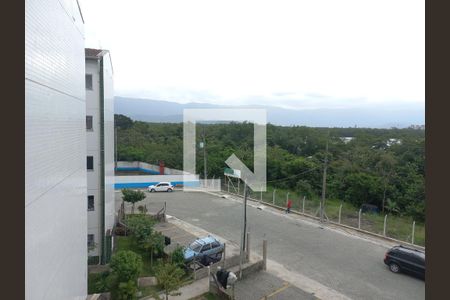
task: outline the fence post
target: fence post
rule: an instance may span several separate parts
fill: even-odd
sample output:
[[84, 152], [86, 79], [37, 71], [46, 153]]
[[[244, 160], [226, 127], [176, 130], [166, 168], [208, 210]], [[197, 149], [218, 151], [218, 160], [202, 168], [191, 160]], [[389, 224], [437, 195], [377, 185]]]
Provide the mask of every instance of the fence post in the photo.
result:
[[360, 209], [358, 215], [358, 229], [362, 228], [361, 227], [361, 213], [362, 209]]
[[304, 213], [305, 201], [306, 196], [303, 197], [302, 206], [302, 213]]
[[211, 273], [211, 269], [210, 265], [207, 266], [208, 282], [208, 291], [210, 291], [211, 277], [210, 279]]
[[287, 192], [286, 197], [286, 205], [289, 199], [289, 192]]
[[263, 187], [261, 184], [260, 198], [260, 204], [262, 201], [263, 191]]
[[263, 240], [263, 270], [266, 271], [267, 269], [267, 240]]
[[238, 177], [238, 190], [237, 194], [240, 195], [240, 180]]
[[412, 244], [414, 244], [415, 234], [415, 221], [413, 221], [412, 230], [412, 238], [411, 241], [412, 239]]
[[386, 214], [384, 219], [383, 232], [383, 236], [386, 236], [386, 230], [387, 218], [387, 214]]
[[225, 269], [226, 252], [226, 243], [224, 243], [223, 255], [222, 264], [222, 268]]
[[229, 194], [230, 190], [230, 180], [228, 177], [227, 186], [227, 191]]
[[341, 204], [339, 208], [339, 211], [338, 224], [341, 224], [341, 218], [342, 204]]
[[272, 204], [275, 205], [275, 197], [276, 189], [274, 189], [273, 192], [273, 197]]
[[250, 261], [250, 232], [247, 232], [246, 247], [246, 252], [247, 250], [246, 256], [247, 262]]

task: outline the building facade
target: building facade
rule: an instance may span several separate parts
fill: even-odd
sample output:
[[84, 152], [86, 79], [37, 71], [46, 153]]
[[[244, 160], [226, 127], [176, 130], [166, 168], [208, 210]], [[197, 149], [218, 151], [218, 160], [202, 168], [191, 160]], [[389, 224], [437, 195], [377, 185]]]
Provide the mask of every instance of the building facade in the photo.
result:
[[25, 5], [25, 288], [26, 299], [35, 300], [86, 299], [87, 289], [87, 255], [86, 251], [87, 239], [87, 206], [85, 200], [87, 196], [86, 147], [86, 124], [84, 37], [84, 24], [77, 0], [26, 0]]
[[86, 86], [86, 120], [87, 142], [87, 176], [88, 244], [88, 254], [92, 262], [99, 261], [104, 264], [109, 260], [112, 241], [109, 236], [115, 224], [114, 189], [114, 105], [113, 68], [110, 54], [107, 50], [91, 49], [86, 49], [86, 72], [85, 76]]

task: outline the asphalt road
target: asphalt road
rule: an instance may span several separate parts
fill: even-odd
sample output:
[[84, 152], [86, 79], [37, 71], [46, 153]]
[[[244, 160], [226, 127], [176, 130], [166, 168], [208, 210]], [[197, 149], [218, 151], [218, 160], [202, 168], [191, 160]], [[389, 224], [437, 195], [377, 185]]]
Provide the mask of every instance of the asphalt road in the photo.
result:
[[[268, 257], [284, 266], [289, 271], [299, 273], [353, 299], [425, 299], [425, 281], [407, 275], [391, 273], [382, 261], [387, 248], [381, 245], [323, 228], [313, 222], [296, 217], [287, 216], [279, 212], [274, 212], [270, 209], [260, 210], [250, 206], [247, 210], [248, 218], [248, 228], [251, 233], [251, 249], [261, 254], [261, 245], [264, 238], [268, 240]], [[242, 203], [199, 192], [186, 192], [176, 191], [172, 193], [150, 193], [145, 201], [150, 211], [156, 211], [160, 209], [163, 203], [167, 202], [167, 213], [176, 217], [239, 244], [240, 239], [242, 220]], [[120, 199], [120, 193], [116, 193], [116, 199]]]

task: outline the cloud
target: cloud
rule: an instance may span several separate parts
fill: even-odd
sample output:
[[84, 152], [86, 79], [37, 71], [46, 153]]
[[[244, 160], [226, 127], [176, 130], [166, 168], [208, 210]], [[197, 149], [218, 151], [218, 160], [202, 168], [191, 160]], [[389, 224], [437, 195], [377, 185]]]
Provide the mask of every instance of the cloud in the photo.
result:
[[339, 1], [233, 1], [220, 2], [210, 1], [148, 1], [80, 0], [86, 28], [86, 46], [103, 47], [111, 51], [114, 66], [116, 94], [174, 101], [184, 103], [192, 101], [222, 104], [260, 104], [277, 105], [295, 109], [360, 107], [364, 105], [372, 107], [381, 106], [392, 107], [394, 101], [399, 106], [424, 103], [425, 95], [425, 45], [423, 0], [374, 1], [345, 0]]

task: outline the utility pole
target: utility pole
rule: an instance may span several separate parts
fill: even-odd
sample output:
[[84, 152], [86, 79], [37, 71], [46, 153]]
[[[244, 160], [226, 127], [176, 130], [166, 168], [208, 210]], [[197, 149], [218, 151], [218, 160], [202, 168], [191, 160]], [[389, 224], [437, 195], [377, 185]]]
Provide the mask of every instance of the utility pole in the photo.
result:
[[207, 163], [206, 150], [205, 133], [205, 125], [203, 125], [203, 135], [202, 133], [203, 141], [203, 148], [204, 166], [204, 175], [205, 185], [206, 187], [207, 173]]
[[246, 237], [247, 214], [246, 210], [247, 206], [247, 184], [245, 180], [244, 181], [244, 194], [243, 213], [242, 233], [241, 241], [240, 254], [239, 277], [240, 278], [242, 278], [242, 262], [245, 249]]
[[326, 178], [327, 174], [328, 156], [328, 140], [327, 138], [326, 146], [326, 150], [324, 162], [323, 177], [322, 191], [322, 195], [320, 209], [320, 222], [324, 223], [324, 211], [326, 192]]

